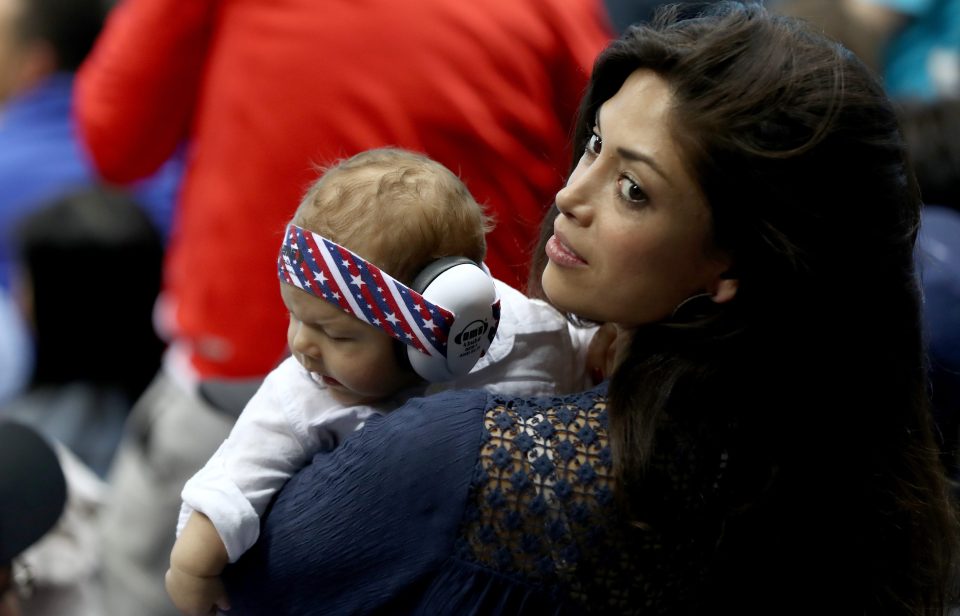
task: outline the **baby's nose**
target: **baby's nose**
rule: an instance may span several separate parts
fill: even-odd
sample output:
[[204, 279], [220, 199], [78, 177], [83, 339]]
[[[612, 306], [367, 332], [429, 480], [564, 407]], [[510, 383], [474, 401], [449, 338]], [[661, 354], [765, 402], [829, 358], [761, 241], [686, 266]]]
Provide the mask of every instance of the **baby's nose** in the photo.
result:
[[317, 343], [315, 335], [308, 328], [301, 325], [297, 330], [291, 345], [291, 351], [319, 359], [321, 355], [320, 347]]

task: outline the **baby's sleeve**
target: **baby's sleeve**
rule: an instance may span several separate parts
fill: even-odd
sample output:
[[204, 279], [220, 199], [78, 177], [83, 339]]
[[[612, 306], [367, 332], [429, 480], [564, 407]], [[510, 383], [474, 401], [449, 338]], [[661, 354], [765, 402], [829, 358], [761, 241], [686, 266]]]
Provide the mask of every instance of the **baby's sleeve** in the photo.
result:
[[448, 389], [482, 388], [504, 396], [531, 396], [564, 394], [582, 391], [592, 385], [586, 374], [586, 354], [596, 327], [581, 328], [572, 324], [549, 303], [529, 298], [502, 282], [496, 281], [501, 304], [501, 317], [499, 329], [487, 352], [468, 375], [447, 383], [430, 385], [429, 394]]
[[334, 448], [335, 436], [322, 429], [323, 421], [316, 418], [323, 415], [326, 398], [293, 359], [287, 359], [270, 374], [244, 409], [231, 432], [205, 466], [185, 484], [181, 496], [183, 500], [177, 528], [178, 536], [192, 511], [201, 512], [211, 520], [226, 548], [230, 563], [234, 561], [255, 543], [259, 535], [260, 517], [273, 497], [291, 476], [317, 452]]

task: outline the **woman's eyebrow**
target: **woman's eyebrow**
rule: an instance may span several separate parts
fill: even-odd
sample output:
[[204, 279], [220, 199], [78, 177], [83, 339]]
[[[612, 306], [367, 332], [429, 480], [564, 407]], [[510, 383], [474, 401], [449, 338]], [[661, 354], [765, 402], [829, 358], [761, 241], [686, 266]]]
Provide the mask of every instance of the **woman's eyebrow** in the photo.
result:
[[[616, 149], [617, 154], [624, 159], [633, 162], [641, 162], [648, 166], [659, 175], [669, 184], [672, 185], [671, 181], [660, 165], [649, 155], [630, 149], [621, 146]], [[594, 115], [594, 125], [597, 131], [602, 135], [602, 131], [600, 123], [600, 109], [598, 109]]]
[[645, 163], [648, 166], [664, 179], [668, 184], [672, 184], [670, 179], [652, 157], [643, 153], [620, 146], [616, 150], [619, 156], [629, 161]]

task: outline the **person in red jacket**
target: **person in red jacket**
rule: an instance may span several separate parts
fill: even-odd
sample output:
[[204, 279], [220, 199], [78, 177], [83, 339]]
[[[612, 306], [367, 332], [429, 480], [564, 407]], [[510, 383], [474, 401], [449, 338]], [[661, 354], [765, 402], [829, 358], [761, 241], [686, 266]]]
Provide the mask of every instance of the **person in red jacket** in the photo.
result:
[[152, 172], [186, 139], [188, 162], [165, 265], [165, 289], [158, 313], [171, 343], [162, 371], [131, 416], [128, 437], [114, 464], [111, 502], [105, 517], [105, 589], [113, 613], [173, 614], [162, 584], [183, 484], [225, 437], [239, 409], [261, 380], [283, 357], [285, 316], [271, 262], [284, 226], [318, 167], [373, 147], [393, 145], [424, 153], [455, 171], [498, 224], [488, 239], [488, 265], [496, 277], [521, 287], [539, 220], [562, 182], [570, 161], [569, 129], [595, 57], [612, 35], [601, 0], [490, 0], [480, 3], [439, 0], [401, 3], [385, 0], [316, 2], [125, 0], [115, 8], [96, 47], [78, 76], [76, 107], [81, 133], [102, 175], [115, 182], [127, 182]]

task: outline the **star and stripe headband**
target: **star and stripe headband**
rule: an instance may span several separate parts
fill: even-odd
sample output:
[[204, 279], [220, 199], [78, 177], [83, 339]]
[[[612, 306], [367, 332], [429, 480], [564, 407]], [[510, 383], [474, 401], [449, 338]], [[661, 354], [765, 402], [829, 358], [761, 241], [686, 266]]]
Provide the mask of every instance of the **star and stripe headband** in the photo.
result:
[[281, 280], [341, 308], [345, 312], [380, 329], [394, 338], [430, 356], [446, 359], [448, 337], [456, 316], [453, 312], [426, 299], [418, 292], [393, 278], [374, 265], [343, 246], [297, 225], [289, 224], [286, 230], [278, 261], [278, 275]]

